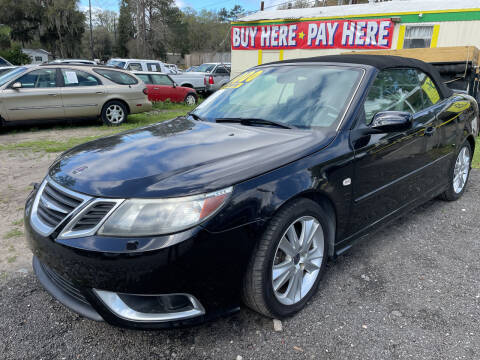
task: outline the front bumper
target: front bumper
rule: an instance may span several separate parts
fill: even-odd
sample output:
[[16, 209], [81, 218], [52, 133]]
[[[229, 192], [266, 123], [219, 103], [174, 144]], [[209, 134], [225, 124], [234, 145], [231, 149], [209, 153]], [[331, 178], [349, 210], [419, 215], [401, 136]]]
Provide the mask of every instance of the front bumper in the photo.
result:
[[[67, 307], [88, 318], [95, 320], [104, 320], [114, 325], [132, 328], [159, 328], [197, 324], [239, 310], [241, 280], [257, 235], [258, 224], [250, 224], [220, 233], [211, 233], [199, 226], [193, 229], [176, 234], [151, 238], [112, 238], [97, 236], [57, 240], [55, 232], [49, 236], [44, 236], [36, 232], [30, 224], [28, 205], [33, 202], [27, 201], [25, 224], [27, 240], [34, 255], [33, 265], [38, 278], [45, 288], [49, 292]], [[96, 290], [120, 294], [139, 294], [143, 296], [163, 294], [188, 294], [198, 301], [204, 311], [187, 318], [183, 316], [171, 316], [167, 319], [145, 321], [141, 318], [126, 318], [117, 313], [102, 300]]]

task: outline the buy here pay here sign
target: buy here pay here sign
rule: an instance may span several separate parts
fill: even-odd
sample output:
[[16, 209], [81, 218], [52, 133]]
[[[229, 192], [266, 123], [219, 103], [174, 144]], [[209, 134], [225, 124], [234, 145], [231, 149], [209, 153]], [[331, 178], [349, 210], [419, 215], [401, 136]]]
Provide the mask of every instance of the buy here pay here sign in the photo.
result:
[[265, 49], [270, 50], [285, 49], [326, 49], [333, 48], [360, 49], [391, 49], [394, 26], [390, 19], [370, 19], [368, 20], [342, 20], [320, 21], [308, 21], [280, 24], [269, 24], [254, 26], [232, 26], [231, 33], [231, 42], [232, 50], [246, 50]]

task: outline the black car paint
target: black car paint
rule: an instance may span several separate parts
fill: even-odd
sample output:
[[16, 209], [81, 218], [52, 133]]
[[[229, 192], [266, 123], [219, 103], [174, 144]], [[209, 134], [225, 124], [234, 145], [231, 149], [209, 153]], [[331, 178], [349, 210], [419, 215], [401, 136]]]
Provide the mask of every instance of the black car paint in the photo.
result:
[[[27, 238], [35, 256], [62, 275], [75, 281], [105, 320], [113, 324], [131, 327], [162, 327], [166, 324], [141, 324], [128, 322], [112, 315], [91, 292], [91, 288], [131, 293], [154, 294], [179, 291], [194, 294], [207, 309], [207, 318], [235, 309], [239, 305], [241, 280], [254, 246], [269, 219], [286, 203], [297, 197], [307, 197], [320, 202], [336, 222], [335, 243], [329, 245], [330, 257], [340, 253], [375, 229], [442, 192], [448, 185], [447, 171], [451, 165], [455, 152], [466, 139], [474, 146], [470, 120], [476, 115], [471, 106], [458, 114], [448, 111], [456, 102], [473, 100], [457, 94], [415, 117], [416, 121], [410, 130], [401, 133], [365, 134], [361, 108], [368, 89], [378, 72], [374, 67], [357, 65], [366, 72], [337, 132], [330, 134], [320, 134], [316, 131], [249, 127], [233, 124], [212, 124], [181, 118], [81, 145], [69, 151], [50, 167], [49, 175], [60, 184], [73, 190], [93, 195], [107, 197], [171, 197], [202, 193], [234, 184], [234, 190], [227, 203], [217, 215], [198, 226], [180, 233], [162, 236], [134, 238], [116, 238], [96, 236], [78, 239], [55, 240], [57, 233], [47, 238], [37, 235], [26, 220]], [[96, 177], [94, 171], [98, 167], [112, 166], [111, 178]], [[74, 177], [71, 172], [82, 165], [89, 167]], [[139, 138], [146, 142], [145, 146], [135, 147]], [[124, 169], [119, 169], [129, 159], [135, 159]], [[28, 214], [31, 201], [27, 201], [26, 218]], [[353, 183], [344, 185], [344, 180], [349, 178]]]

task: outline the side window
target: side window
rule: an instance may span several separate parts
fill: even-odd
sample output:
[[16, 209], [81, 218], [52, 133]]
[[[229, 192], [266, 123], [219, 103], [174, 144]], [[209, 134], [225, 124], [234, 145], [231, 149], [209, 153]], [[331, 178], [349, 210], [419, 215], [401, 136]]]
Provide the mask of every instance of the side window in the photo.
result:
[[440, 95], [437, 88], [435, 84], [430, 77], [429, 77], [424, 73], [418, 70], [418, 75], [423, 95], [424, 103], [424, 109], [435, 104], [440, 100]]
[[150, 76], [146, 74], [134, 74], [139, 78], [146, 84], [152, 84], [152, 81], [150, 80]]
[[64, 81], [65, 87], [89, 86], [96, 86], [101, 85], [101, 82], [94, 76], [90, 74], [83, 71], [76, 70], [70, 69], [62, 69], [62, 74]]
[[417, 74], [417, 70], [413, 69], [388, 69], [380, 72], [372, 85], [364, 105], [365, 107], [366, 121], [367, 125], [370, 124], [375, 114], [381, 111], [404, 111], [414, 113], [419, 111], [424, 108], [423, 92]]
[[130, 75], [124, 72], [112, 70], [101, 68], [94, 68], [93, 71], [98, 74], [117, 84], [124, 85], [131, 85], [136, 84], [138, 83], [137, 79]]
[[173, 82], [172, 81], [169, 77], [165, 75], [160, 75], [154, 74], [150, 76], [152, 76], [153, 82], [156, 85], [160, 85], [173, 86]]
[[227, 69], [223, 67], [217, 67], [217, 69], [215, 71], [216, 74], [223, 75], [229, 75], [229, 73]]
[[142, 71], [143, 69], [142, 70], [142, 65], [139, 63], [131, 63], [129, 64], [127, 69], [133, 71]]
[[161, 72], [161, 69], [159, 64], [155, 63], [147, 63], [147, 67], [148, 71], [157, 72]]
[[49, 88], [56, 87], [56, 69], [42, 69], [38, 70], [35, 70], [23, 76], [14, 82], [19, 82], [22, 84], [22, 88]]

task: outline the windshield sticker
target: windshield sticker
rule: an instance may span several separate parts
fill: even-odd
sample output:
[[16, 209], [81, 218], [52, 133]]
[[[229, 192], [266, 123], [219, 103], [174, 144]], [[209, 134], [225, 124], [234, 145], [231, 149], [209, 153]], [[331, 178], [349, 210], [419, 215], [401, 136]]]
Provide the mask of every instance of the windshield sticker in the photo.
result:
[[242, 74], [233, 79], [222, 88], [225, 89], [233, 89], [238, 88], [242, 86], [246, 83], [250, 82], [259, 76], [263, 73], [263, 70], [258, 70], [254, 71], [249, 71]]

